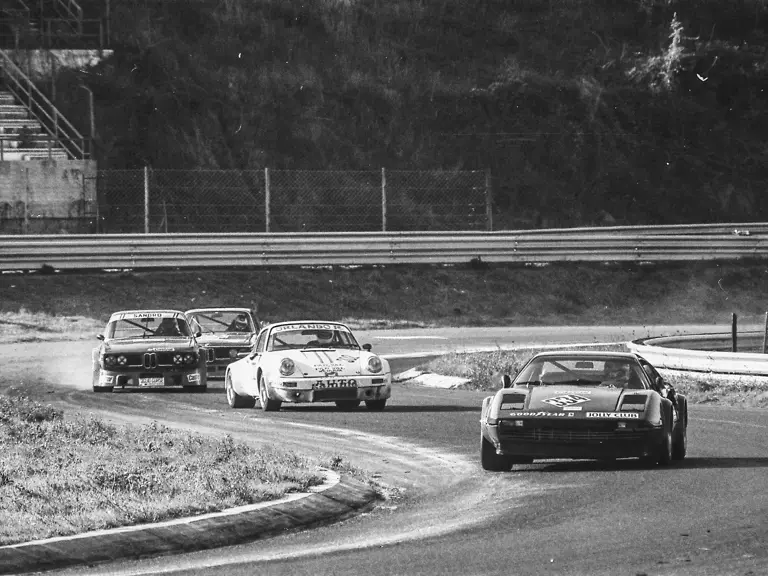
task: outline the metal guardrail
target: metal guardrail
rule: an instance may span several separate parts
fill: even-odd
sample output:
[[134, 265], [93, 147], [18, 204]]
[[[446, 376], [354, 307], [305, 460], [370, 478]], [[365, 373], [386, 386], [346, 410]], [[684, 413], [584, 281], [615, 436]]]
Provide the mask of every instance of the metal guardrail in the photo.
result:
[[658, 368], [707, 373], [742, 375], [768, 375], [768, 354], [762, 354], [761, 349], [764, 336], [763, 332], [746, 333], [739, 336], [742, 347], [752, 351], [746, 352], [736, 352], [728, 351], [731, 341], [731, 334], [707, 334], [683, 336], [646, 338], [628, 343], [629, 349], [641, 355]]
[[711, 261], [768, 258], [768, 234], [655, 233], [647, 227], [619, 227], [612, 229], [570, 229], [505, 232], [296, 233], [163, 234], [105, 235], [50, 235], [0, 236], [0, 270], [35, 270], [47, 265], [59, 270], [287, 266], [414, 264], [506, 263]]

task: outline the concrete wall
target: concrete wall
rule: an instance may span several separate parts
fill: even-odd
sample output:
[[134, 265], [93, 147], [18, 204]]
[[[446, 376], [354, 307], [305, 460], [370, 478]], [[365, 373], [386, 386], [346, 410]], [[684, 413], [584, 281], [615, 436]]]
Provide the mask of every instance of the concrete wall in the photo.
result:
[[96, 162], [92, 160], [77, 160], [46, 159], [25, 161], [0, 161], [0, 234], [95, 233], [97, 207], [96, 178]]

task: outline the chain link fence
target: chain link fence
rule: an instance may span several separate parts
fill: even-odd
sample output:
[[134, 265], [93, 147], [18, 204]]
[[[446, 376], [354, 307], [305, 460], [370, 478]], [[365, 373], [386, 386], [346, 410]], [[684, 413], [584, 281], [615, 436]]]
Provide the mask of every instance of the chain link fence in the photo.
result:
[[147, 170], [99, 170], [95, 176], [98, 195], [97, 233], [286, 232], [492, 230], [490, 176], [482, 171], [361, 171], [203, 170]]

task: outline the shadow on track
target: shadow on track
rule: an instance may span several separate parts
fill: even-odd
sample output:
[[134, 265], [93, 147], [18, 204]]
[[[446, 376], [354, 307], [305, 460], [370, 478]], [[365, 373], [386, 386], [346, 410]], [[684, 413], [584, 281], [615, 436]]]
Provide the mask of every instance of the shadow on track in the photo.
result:
[[584, 472], [607, 471], [639, 470], [658, 471], [672, 471], [678, 469], [718, 469], [741, 468], [768, 468], [768, 457], [711, 457], [707, 458], [688, 458], [682, 461], [673, 462], [667, 466], [661, 466], [649, 465], [638, 459], [624, 459], [600, 461], [601, 460], [535, 461], [530, 465], [516, 466], [514, 470], [522, 472]]

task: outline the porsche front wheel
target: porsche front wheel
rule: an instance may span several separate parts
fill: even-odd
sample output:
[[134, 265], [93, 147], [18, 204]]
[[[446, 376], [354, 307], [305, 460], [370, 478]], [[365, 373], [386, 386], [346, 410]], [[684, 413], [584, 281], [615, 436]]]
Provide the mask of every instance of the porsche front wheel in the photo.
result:
[[252, 408], [255, 404], [255, 398], [251, 396], [241, 395], [237, 393], [234, 389], [232, 382], [231, 374], [227, 372], [225, 379], [225, 389], [227, 401], [231, 408]]
[[278, 400], [273, 400], [268, 397], [266, 384], [263, 374], [259, 381], [259, 399], [262, 410], [266, 412], [269, 411], [276, 411], [280, 410], [282, 402]]

